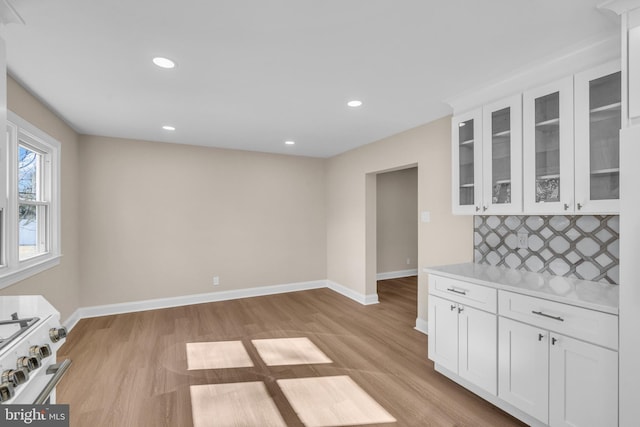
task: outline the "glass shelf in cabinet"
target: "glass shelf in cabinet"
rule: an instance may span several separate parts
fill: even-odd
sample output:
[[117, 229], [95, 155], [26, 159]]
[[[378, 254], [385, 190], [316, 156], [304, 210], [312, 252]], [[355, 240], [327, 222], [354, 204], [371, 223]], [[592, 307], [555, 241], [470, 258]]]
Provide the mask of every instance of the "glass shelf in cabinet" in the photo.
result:
[[554, 127], [558, 126], [560, 122], [560, 118], [555, 118], [547, 120], [539, 122], [538, 122], [534, 125], [537, 127], [545, 127], [554, 126]]
[[509, 130], [506, 130], [498, 132], [492, 134], [493, 137], [506, 137], [510, 135], [511, 131]]
[[499, 184], [506, 184], [511, 182], [511, 179], [498, 179], [493, 182], [494, 185]]
[[544, 180], [555, 179], [560, 178], [560, 173], [548, 173], [544, 174], [537, 174], [536, 177], [537, 180]]
[[603, 111], [617, 110], [621, 110], [621, 102], [616, 102], [614, 103], [597, 107], [590, 109], [590, 113], [595, 113]]
[[590, 121], [591, 123], [614, 119], [620, 120], [621, 114], [621, 103], [617, 103], [611, 104], [591, 109], [590, 112]]
[[460, 146], [473, 144], [474, 143], [474, 139], [468, 139], [470, 140], [460, 141], [459, 144]]
[[465, 184], [460, 184], [460, 188], [470, 188], [475, 186], [475, 184], [473, 183], [467, 183]]
[[618, 174], [619, 172], [619, 168], [609, 168], [605, 169], [602, 169], [594, 170], [589, 173], [592, 175], [601, 175], [614, 174]]
[[609, 121], [613, 120], [614, 122], [618, 122], [621, 120], [621, 116], [620, 111], [616, 111], [608, 110], [609, 111], [604, 111], [591, 114], [590, 119], [590, 123], [592, 124], [600, 122]]

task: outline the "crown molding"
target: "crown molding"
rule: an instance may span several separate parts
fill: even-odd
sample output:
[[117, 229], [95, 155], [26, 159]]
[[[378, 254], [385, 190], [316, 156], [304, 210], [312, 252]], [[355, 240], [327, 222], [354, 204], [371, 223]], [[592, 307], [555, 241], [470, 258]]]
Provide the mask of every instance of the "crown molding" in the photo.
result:
[[610, 61], [619, 60], [621, 56], [620, 41], [620, 35], [617, 33], [604, 38], [578, 45], [552, 56], [540, 59], [498, 80], [491, 82], [484, 86], [444, 101], [451, 106], [455, 114], [460, 114], [487, 103], [528, 90], [571, 75]]
[[0, 0], [0, 23], [6, 25], [12, 23], [16, 23], [24, 25], [26, 23], [16, 10], [9, 0]]
[[610, 10], [619, 15], [621, 15], [624, 13], [637, 8], [640, 8], [640, 0], [608, 0], [598, 5], [598, 9], [606, 9]]

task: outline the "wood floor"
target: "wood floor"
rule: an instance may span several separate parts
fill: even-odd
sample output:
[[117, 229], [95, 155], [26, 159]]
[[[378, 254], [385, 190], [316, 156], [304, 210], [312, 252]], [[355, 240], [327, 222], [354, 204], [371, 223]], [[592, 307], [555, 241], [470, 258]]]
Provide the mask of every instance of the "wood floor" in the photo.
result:
[[[264, 383], [287, 426], [303, 426], [278, 384], [278, 380], [314, 377], [348, 376], [396, 419], [396, 423], [380, 424], [386, 426], [518, 426], [523, 424], [434, 371], [432, 362], [427, 359], [427, 337], [415, 330], [417, 287], [414, 278], [378, 281], [379, 305], [363, 306], [328, 289], [322, 289], [81, 320], [70, 333], [65, 344], [58, 353], [59, 359], [72, 358], [73, 365], [57, 389], [58, 402], [70, 404], [71, 426], [136, 426], [193, 426], [190, 386], [260, 381]], [[250, 340], [308, 337], [333, 363], [306, 365], [268, 366], [261, 360]], [[186, 344], [198, 342], [241, 340], [254, 363], [253, 367], [199, 370], [188, 370]]]

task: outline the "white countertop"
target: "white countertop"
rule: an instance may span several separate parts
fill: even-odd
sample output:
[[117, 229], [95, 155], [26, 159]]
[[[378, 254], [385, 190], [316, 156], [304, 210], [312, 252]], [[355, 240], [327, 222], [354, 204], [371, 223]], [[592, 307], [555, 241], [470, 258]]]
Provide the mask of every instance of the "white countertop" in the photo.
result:
[[553, 275], [546, 273], [536, 273], [489, 265], [470, 263], [424, 268], [425, 272], [482, 285], [555, 301], [617, 315], [619, 303], [619, 285], [614, 285]]

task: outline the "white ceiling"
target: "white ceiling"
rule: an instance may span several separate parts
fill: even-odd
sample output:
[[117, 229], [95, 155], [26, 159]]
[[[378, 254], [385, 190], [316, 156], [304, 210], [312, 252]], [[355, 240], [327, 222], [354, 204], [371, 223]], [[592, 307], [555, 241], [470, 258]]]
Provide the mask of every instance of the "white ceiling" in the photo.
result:
[[[60, 115], [79, 133], [310, 156], [328, 157], [450, 114], [451, 109], [442, 101], [510, 73], [555, 52], [618, 33], [617, 16], [597, 9], [600, 0], [141, 0], [11, 0], [27, 25], [10, 24], [4, 29], [9, 73]], [[174, 59], [178, 65], [173, 71], [156, 68], [150, 60], [157, 55]], [[345, 106], [349, 99], [361, 99], [365, 105], [357, 110]], [[178, 128], [174, 133], [160, 129], [166, 123]], [[297, 141], [295, 146], [283, 145], [288, 138]]]

